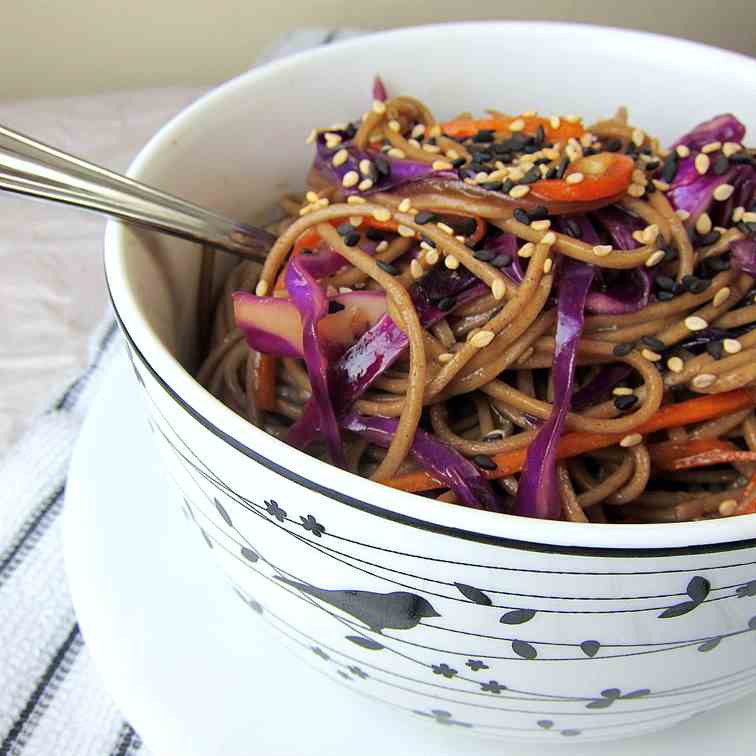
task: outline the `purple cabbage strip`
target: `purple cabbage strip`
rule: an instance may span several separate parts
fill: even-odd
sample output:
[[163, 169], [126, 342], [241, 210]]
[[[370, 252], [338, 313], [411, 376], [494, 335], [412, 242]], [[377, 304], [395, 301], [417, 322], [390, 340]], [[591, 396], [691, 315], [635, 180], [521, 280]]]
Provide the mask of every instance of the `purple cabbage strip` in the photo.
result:
[[680, 137], [670, 148], [673, 149], [680, 145], [684, 145], [695, 151], [700, 151], [703, 146], [714, 141], [740, 143], [745, 135], [746, 128], [733, 114], [722, 114], [698, 125], [694, 129]]
[[734, 241], [731, 245], [731, 262], [734, 267], [749, 275], [756, 276], [756, 240], [752, 236]]
[[[393, 321], [389, 316], [385, 315], [354, 344], [341, 357], [332, 367], [330, 372], [332, 396], [338, 417], [346, 412], [351, 404], [370, 387], [374, 380], [393, 364], [401, 355], [408, 344], [407, 336]], [[423, 327], [427, 328], [449, 314], [441, 310], [433, 303], [445, 297], [456, 297], [456, 307], [484, 295], [488, 289], [482, 284], [476, 284], [477, 279], [462, 267], [453, 271], [435, 268], [410, 288], [410, 294]], [[310, 400], [305, 407], [302, 417], [289, 428], [286, 441], [300, 449], [308, 447], [321, 433], [314, 401]]]
[[331, 398], [326, 351], [320, 340], [317, 329], [318, 322], [328, 314], [328, 300], [323, 290], [308, 269], [309, 257], [300, 255], [290, 260], [286, 274], [286, 287], [293, 303], [298, 309], [302, 322], [302, 336], [304, 357], [312, 389], [312, 402], [317, 411], [319, 422], [333, 463], [341, 467], [346, 466], [339, 428]]
[[376, 74], [374, 78], [372, 91], [373, 99], [384, 103], [388, 98], [386, 87], [381, 77]]
[[[302, 357], [302, 352], [298, 345], [281, 335], [262, 328], [252, 320], [241, 319], [237, 314], [236, 325], [244, 334], [248, 345], [259, 352], [281, 357]], [[273, 297], [260, 297], [244, 291], [238, 291], [231, 294], [234, 302], [248, 302], [260, 308], [270, 308], [273, 312], [280, 311], [283, 315], [276, 315], [279, 319], [286, 316], [292, 303], [287, 300]]]
[[622, 250], [629, 250], [634, 249], [639, 245], [632, 237], [633, 232], [644, 229], [645, 225], [640, 219], [624, 211], [616, 206], [609, 206], [595, 211], [594, 216], [610, 236], [615, 247]]
[[721, 175], [717, 175], [711, 171], [704, 175], [700, 175], [695, 168], [695, 158], [692, 156], [680, 161], [677, 175], [666, 195], [675, 210], [681, 209], [687, 211], [690, 215], [687, 225], [694, 225], [698, 217], [709, 208], [713, 200], [713, 193], [720, 185], [733, 183], [735, 176], [740, 172], [732, 168]]
[[[425, 469], [434, 475], [455, 493], [463, 505], [473, 508], [494, 511], [499, 511], [497, 498], [491, 485], [478, 467], [454, 449], [421, 429], [417, 429], [410, 450], [411, 456]], [[341, 424], [343, 428], [359, 435], [374, 444], [386, 448], [390, 445], [398, 425], [397, 418], [369, 417], [352, 413], [343, 418]]]
[[594, 276], [593, 266], [564, 257], [560, 265], [558, 300], [558, 316], [555, 341], [555, 354], [552, 374], [554, 385], [554, 408], [550, 417], [542, 427], [528, 449], [525, 465], [519, 480], [519, 486], [513, 513], [518, 515], [548, 519], [559, 519], [561, 511], [561, 500], [559, 495], [556, 468], [556, 454], [566, 417], [570, 409], [578, 342], [583, 328], [585, 304]]

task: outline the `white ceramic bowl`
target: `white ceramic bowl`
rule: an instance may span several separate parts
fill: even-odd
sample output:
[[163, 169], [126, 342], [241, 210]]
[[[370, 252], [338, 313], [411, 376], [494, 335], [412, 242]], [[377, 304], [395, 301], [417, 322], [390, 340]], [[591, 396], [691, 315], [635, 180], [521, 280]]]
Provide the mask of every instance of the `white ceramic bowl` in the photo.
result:
[[[535, 521], [465, 509], [394, 491], [336, 469], [289, 448], [236, 416], [198, 385], [184, 366], [194, 364], [194, 308], [199, 251], [191, 245], [112, 223], [106, 233], [106, 275], [169, 475], [240, 596], [263, 614], [287, 644], [312, 649], [311, 662], [367, 698], [388, 702], [404, 715], [489, 737], [610, 739], [666, 727], [756, 689], [753, 628], [756, 624], [756, 517], [690, 524], [629, 526]], [[381, 34], [308, 52], [261, 67], [220, 87], [189, 108], [159, 132], [134, 162], [130, 174], [227, 214], [252, 221], [266, 212], [281, 191], [301, 188], [311, 154], [303, 139], [312, 126], [356, 116], [367, 107], [373, 73], [381, 72], [391, 92], [418, 94], [441, 117], [494, 105], [509, 111], [580, 112], [591, 118], [628, 104], [634, 121], [669, 141], [695, 122], [730, 110], [756, 128], [756, 61], [714, 49], [653, 35], [591, 27], [536, 23], [493, 23], [425, 27]]]

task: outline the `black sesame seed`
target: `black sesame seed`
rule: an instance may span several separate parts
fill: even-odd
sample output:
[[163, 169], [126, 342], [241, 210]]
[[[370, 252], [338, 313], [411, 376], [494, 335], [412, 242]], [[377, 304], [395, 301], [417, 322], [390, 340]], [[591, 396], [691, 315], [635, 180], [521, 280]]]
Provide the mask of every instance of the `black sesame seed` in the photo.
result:
[[416, 224], [422, 225], [426, 224], [430, 222], [434, 222], [439, 218], [434, 213], [427, 211], [420, 211], [413, 217]]
[[550, 159], [545, 157], [541, 157], [541, 158], [536, 159], [533, 164], [537, 166], [549, 164], [552, 163]]
[[472, 458], [474, 463], [481, 468], [485, 470], [493, 470], [497, 469], [497, 465], [494, 460], [487, 456], [482, 454], [478, 454]]
[[473, 256], [478, 260], [485, 262], [491, 262], [496, 255], [494, 251], [484, 249], [480, 249], [473, 252]]
[[358, 232], [354, 231], [346, 235], [343, 240], [346, 245], [350, 247], [354, 247], [359, 243], [361, 236]]
[[752, 164], [753, 160], [752, 156], [743, 152], [732, 155], [729, 159], [731, 163], [740, 164]]
[[657, 277], [655, 283], [658, 288], [669, 291], [674, 291], [675, 287], [675, 281], [671, 277], [662, 275]]
[[640, 340], [643, 345], [655, 351], [660, 352], [664, 351], [666, 347], [665, 343], [659, 339], [655, 337], [650, 335], [645, 335]]
[[664, 249], [664, 255], [663, 262], [672, 262], [678, 259], [678, 253], [676, 249], [671, 247], [667, 247], [669, 248]]
[[500, 254], [494, 258], [491, 262], [492, 265], [498, 268], [506, 267], [511, 264], [512, 260], [511, 255], [505, 254]]
[[625, 148], [625, 153], [629, 155], [636, 155], [638, 150], [636, 146], [633, 142], [630, 142]]
[[483, 143], [492, 142], [494, 141], [495, 131], [486, 129], [487, 130], [479, 130], [473, 137], [473, 142]]
[[721, 232], [714, 230], [705, 235], [698, 238], [698, 244], [701, 246], [708, 246], [717, 243], [721, 237]]
[[513, 216], [517, 221], [526, 225], [530, 224], [530, 218], [527, 212], [521, 208], [517, 207], [513, 212]]
[[560, 161], [557, 167], [556, 178], [560, 179], [563, 177], [564, 173], [569, 165], [570, 162], [568, 157], [564, 156]]
[[490, 162], [493, 158], [492, 153], [486, 150], [481, 151], [473, 151], [474, 158], [475, 162], [482, 163], [486, 163]]
[[534, 208], [529, 212], [529, 216], [531, 220], [543, 220], [548, 218], [548, 209], [544, 206], [539, 205]]
[[720, 176], [727, 172], [730, 166], [728, 158], [724, 155], [720, 155], [714, 163], [712, 171], [713, 170], [714, 174]]
[[506, 179], [503, 183], [501, 189], [502, 193], [507, 193], [515, 186], [515, 182], [510, 179]]
[[502, 189], [503, 181], [487, 181], [480, 184], [484, 189], [492, 191], [499, 191]]
[[545, 179], [549, 180], [554, 179], [557, 177], [558, 170], [558, 166], [552, 166], [547, 172], [545, 176]]
[[652, 160], [647, 162], [646, 161], [645, 170], [651, 172], [655, 171], [662, 163], [658, 160]]
[[539, 124], [537, 128], [534, 136], [534, 140], [535, 144], [541, 147], [545, 139], [545, 131], [543, 125]]
[[350, 140], [356, 135], [358, 128], [354, 123], [349, 123], [347, 127], [343, 133], [343, 138], [346, 142]]
[[398, 275], [400, 271], [397, 267], [389, 263], [380, 260], [376, 260], [376, 263], [380, 269], [389, 274], [393, 276]]
[[681, 282], [687, 291], [694, 294], [702, 293], [704, 291], [710, 286], [711, 281], [707, 279], [703, 279], [692, 275], [685, 275]]
[[467, 236], [471, 235], [476, 231], [477, 227], [477, 222], [474, 218], [466, 217], [460, 221], [453, 225], [460, 230], [461, 235]]
[[722, 272], [729, 269], [730, 265], [729, 261], [721, 257], [715, 257], [709, 258], [706, 262], [707, 268], [711, 271], [715, 273]]
[[672, 183], [677, 173], [679, 167], [678, 156], [674, 151], [665, 159], [660, 176], [661, 180], [667, 183]]
[[437, 247], [436, 246], [436, 243], [430, 238], [425, 235], [421, 235], [421, 239], [428, 245], [433, 248]]
[[456, 302], [456, 297], [445, 297], [438, 301], [437, 305], [438, 309], [445, 312], [451, 310], [455, 306]]
[[310, 249], [303, 249], [300, 254], [303, 256], [309, 256], [313, 255], [313, 251]]
[[522, 150], [524, 154], [532, 154], [538, 151], [539, 149], [538, 145], [532, 144], [526, 144], [523, 148], [523, 150]]
[[635, 343], [631, 342], [626, 342], [622, 343], [619, 343], [615, 345], [612, 351], [615, 356], [620, 357], [626, 356], [635, 349]]
[[345, 309], [345, 306], [339, 302], [334, 300], [330, 300], [328, 304], [328, 313], [333, 314], [341, 311]]
[[383, 233], [378, 229], [373, 228], [369, 228], [366, 232], [366, 237], [370, 240], [379, 242], [383, 240]]
[[718, 340], [716, 341], [710, 341], [706, 343], [705, 348], [707, 353], [712, 357], [717, 360], [721, 359], [723, 355], [724, 351], [723, 342]]
[[655, 193], [657, 190], [656, 186], [652, 183], [647, 183], [644, 188], [646, 196]]
[[627, 411], [636, 405], [638, 401], [638, 397], [632, 393], [628, 395], [623, 395], [615, 397], [613, 401], [616, 408], [621, 411]]
[[610, 152], [617, 152], [622, 149], [622, 140], [615, 138], [613, 138], [608, 140], [605, 146], [605, 149]]
[[378, 174], [381, 176], [386, 177], [390, 176], [391, 172], [391, 167], [389, 161], [382, 155], [376, 155], [373, 162]]
[[472, 172], [473, 177], [476, 173], [485, 172], [488, 166], [483, 163], [474, 160], [470, 162], [468, 167]]
[[531, 184], [537, 181], [541, 180], [541, 176], [540, 171], [536, 168], [531, 168], [519, 181], [520, 184]]
[[599, 153], [599, 150], [594, 147], [588, 147], [584, 149], [583, 154], [585, 156], [590, 156], [595, 155]]
[[355, 231], [355, 227], [349, 223], [341, 223], [337, 228], [337, 233], [343, 237], [348, 235]]
[[651, 156], [652, 152], [652, 151], [650, 147], [643, 147], [638, 151], [642, 154]]
[[431, 137], [426, 140], [427, 144], [434, 145], [434, 147], [437, 143], [437, 141], [435, 137]]
[[464, 165], [466, 161], [464, 157], [460, 157], [452, 161], [452, 166], [455, 168], [459, 168]]
[[571, 237], [576, 239], [580, 239], [582, 235], [582, 231], [580, 226], [574, 219], [570, 218], [564, 218], [562, 222], [565, 232]]
[[673, 299], [675, 295], [673, 291], [659, 291], [656, 296], [658, 301], [668, 301]]

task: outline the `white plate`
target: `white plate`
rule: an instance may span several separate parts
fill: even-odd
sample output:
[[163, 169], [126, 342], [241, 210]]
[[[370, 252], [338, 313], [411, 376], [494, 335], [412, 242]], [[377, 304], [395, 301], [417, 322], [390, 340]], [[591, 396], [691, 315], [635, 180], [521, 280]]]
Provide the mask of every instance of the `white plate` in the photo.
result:
[[[464, 740], [448, 727], [395, 717], [389, 707], [363, 707], [363, 700], [344, 686], [329, 681], [280, 646], [259, 616], [240, 601], [205, 549], [196, 549], [189, 539], [202, 537], [183, 517], [172, 489], [163, 478], [125, 358], [92, 406], [75, 450], [67, 491], [64, 537], [65, 558], [74, 601], [82, 630], [109, 692], [149, 747], [160, 756], [284, 756], [384, 756], [388, 754], [433, 754], [437, 756], [484, 756], [502, 753], [502, 743]], [[756, 751], [755, 697], [750, 697], [663, 733], [610, 744], [612, 755], [688, 756], [692, 753], [725, 753], [729, 756], [749, 756]], [[606, 744], [566, 743], [553, 746], [516, 744], [518, 756], [554, 754], [589, 756], [607, 754]]]

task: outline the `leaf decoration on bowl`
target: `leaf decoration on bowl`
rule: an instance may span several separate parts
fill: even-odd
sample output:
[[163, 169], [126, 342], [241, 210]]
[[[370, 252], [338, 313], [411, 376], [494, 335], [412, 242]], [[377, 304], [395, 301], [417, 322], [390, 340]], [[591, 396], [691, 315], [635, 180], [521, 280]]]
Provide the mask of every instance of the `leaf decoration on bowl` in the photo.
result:
[[303, 528], [318, 537], [322, 537], [322, 535], [325, 531], [325, 527], [317, 521], [313, 515], [309, 514], [306, 517], [300, 516], [301, 523]]
[[749, 620], [748, 625], [748, 629], [751, 630], [756, 630], [756, 615]]
[[473, 726], [471, 723], [455, 720], [450, 712], [444, 710], [432, 709], [430, 713], [418, 710], [415, 710], [414, 713], [425, 717], [431, 717], [436, 723], [444, 725], [454, 725], [469, 728]]
[[207, 534], [204, 529], [200, 528], [200, 532], [201, 532], [204, 539], [209, 548], [213, 550], [214, 546], [211, 540]]
[[254, 563], [258, 561], [260, 557], [255, 551], [248, 547], [242, 546], [240, 550], [241, 555], [249, 562]]
[[380, 643], [372, 639], [361, 636], [346, 636], [346, 639], [363, 648], [369, 650], [383, 650], [385, 647]]
[[580, 646], [581, 649], [585, 655], [592, 658], [597, 654], [601, 647], [600, 642], [595, 640], [586, 640], [581, 643]]
[[286, 510], [282, 509], [275, 500], [267, 500], [263, 503], [265, 503], [267, 513], [276, 518], [279, 522], [283, 523], [286, 520], [287, 514]]
[[512, 643], [512, 649], [520, 658], [531, 660], [537, 658], [537, 651], [533, 645], [525, 641], [519, 640], [514, 640]]
[[553, 728], [554, 724], [555, 723], [551, 720], [538, 720], [537, 725], [541, 728], [547, 730]]
[[705, 601], [709, 594], [711, 589], [710, 583], [707, 579], [700, 576], [695, 576], [689, 582], [686, 589], [686, 593], [690, 597], [690, 601], [685, 601], [667, 608], [658, 617], [664, 619], [678, 617], [687, 614], [695, 609]]
[[489, 606], [492, 605], [492, 601], [482, 590], [466, 584], [455, 582], [455, 585], [463, 596], [472, 602], [481, 605], [485, 605]]
[[522, 624], [531, 620], [536, 615], [536, 611], [531, 609], [518, 609], [508, 612], [501, 616], [499, 621], [504, 624], [508, 624], [513, 625]]
[[750, 597], [756, 596], [756, 580], [752, 580], [740, 586], [736, 589], [736, 593], [737, 597], [741, 598]]
[[619, 688], [611, 688], [601, 691], [600, 697], [593, 700], [586, 704], [586, 708], [593, 709], [602, 709], [607, 708], [619, 700], [629, 700], [641, 698], [650, 694], [650, 689], [639, 689], [623, 694]]
[[229, 527], [233, 528], [234, 526], [230, 516], [224, 506], [220, 502], [217, 498], [213, 499], [216, 509], [224, 521]]
[[720, 635], [707, 640], [697, 647], [698, 652], [708, 652], [715, 649], [720, 643], [722, 639]]

